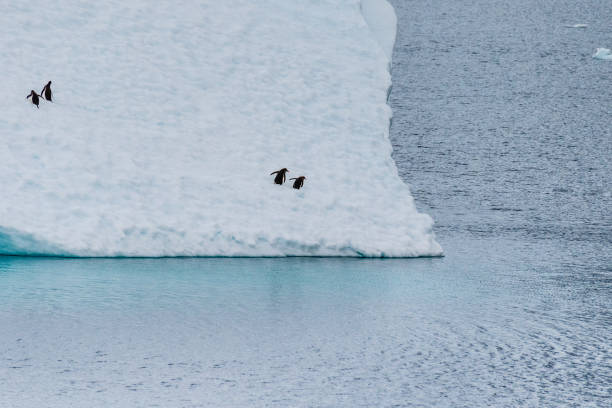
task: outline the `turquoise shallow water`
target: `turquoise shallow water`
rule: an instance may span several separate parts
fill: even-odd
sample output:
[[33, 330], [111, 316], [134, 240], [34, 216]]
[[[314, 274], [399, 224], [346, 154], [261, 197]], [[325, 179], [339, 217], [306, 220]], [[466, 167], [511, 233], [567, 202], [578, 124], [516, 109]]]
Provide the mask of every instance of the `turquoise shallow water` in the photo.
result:
[[[551, 266], [549, 255], [561, 253], [558, 248], [540, 246], [539, 259], [531, 258], [533, 244], [460, 240], [445, 242], [446, 258], [383, 260], [307, 258], [269, 259], [96, 259], [0, 258], [0, 405], [15, 407], [57, 407], [70, 405], [143, 407], [254, 406], [605, 406], [610, 395], [610, 296], [596, 275], [585, 278], [579, 264], [573, 277]], [[560, 264], [576, 259], [569, 252]]]

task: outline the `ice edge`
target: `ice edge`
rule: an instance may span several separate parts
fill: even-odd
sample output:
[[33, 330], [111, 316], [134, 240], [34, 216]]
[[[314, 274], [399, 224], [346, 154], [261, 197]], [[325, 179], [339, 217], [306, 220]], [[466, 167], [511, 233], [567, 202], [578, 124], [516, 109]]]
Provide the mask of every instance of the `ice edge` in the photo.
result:
[[[397, 36], [397, 18], [393, 6], [386, 0], [360, 0], [359, 8], [363, 18], [374, 38], [386, 56], [388, 62], [387, 69], [391, 79], [391, 67], [393, 52]], [[444, 257], [443, 250], [439, 244], [435, 239], [435, 234], [432, 229], [431, 234], [432, 246], [437, 247], [437, 251], [431, 253], [426, 255], [408, 256], [403, 256], [398, 258], [423, 257]], [[390, 80], [387, 90], [386, 102], [389, 107], [391, 114], [389, 118], [387, 133], [387, 140], [391, 147], [390, 133], [390, 129], [392, 125], [392, 112], [389, 100], [392, 89], [392, 80]], [[396, 172], [396, 176], [401, 180], [394, 160], [392, 159]], [[433, 219], [427, 214], [421, 213], [422, 216], [429, 217], [433, 227]], [[383, 254], [380, 258], [386, 258]]]

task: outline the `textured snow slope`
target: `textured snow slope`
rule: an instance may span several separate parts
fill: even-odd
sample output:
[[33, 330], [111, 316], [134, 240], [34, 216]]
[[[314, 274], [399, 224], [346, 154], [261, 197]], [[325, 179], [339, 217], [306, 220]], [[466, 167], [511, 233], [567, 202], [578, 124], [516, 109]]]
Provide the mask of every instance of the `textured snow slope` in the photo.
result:
[[[378, 41], [385, 21], [371, 22], [386, 13], [368, 14], [368, 27], [358, 0], [288, 1], [284, 0], [114, 1], [97, 2], [32, 0], [6, 3], [0, 16], [0, 62], [3, 69], [0, 105], [0, 182], [3, 192], [0, 204], [0, 253], [93, 256], [272, 256], [295, 255], [399, 256], [438, 255], [442, 251], [433, 238], [431, 217], [417, 212], [407, 186], [398, 178], [387, 133], [391, 112], [385, 101], [390, 81], [385, 50]], [[302, 191], [273, 184], [270, 172], [288, 166], [290, 177], [308, 176]], [[46, 81], [52, 80], [56, 103], [42, 103], [39, 110], [24, 99], [32, 88], [39, 92]]]
[[385, 0], [361, 0], [361, 9], [363, 16], [371, 30], [374, 37], [383, 49], [389, 60], [391, 60], [396, 34], [397, 19], [393, 7]]

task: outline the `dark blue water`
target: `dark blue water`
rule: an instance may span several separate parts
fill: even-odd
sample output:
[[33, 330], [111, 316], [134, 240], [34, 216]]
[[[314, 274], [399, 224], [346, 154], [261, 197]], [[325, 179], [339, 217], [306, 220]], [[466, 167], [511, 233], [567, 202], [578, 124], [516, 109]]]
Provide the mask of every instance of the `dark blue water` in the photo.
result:
[[[395, 113], [391, 130], [395, 158], [401, 175], [411, 185], [413, 194], [423, 210], [433, 215], [440, 238], [465, 234], [486, 239], [500, 237], [521, 240], [552, 240], [568, 247], [580, 246], [590, 242], [609, 246], [612, 242], [612, 63], [591, 58], [596, 48], [612, 44], [612, 1], [527, 0], [509, 1], [471, 0], [398, 1], [393, 1], [400, 22], [393, 63], [393, 89], [389, 99]], [[609, 254], [596, 245], [592, 253], [585, 253], [589, 263]], [[577, 23], [589, 24], [587, 29], [567, 28]]]
[[[445, 258], [402, 260], [312, 259], [198, 259], [124, 260], [0, 258], [0, 407], [112, 406], [117, 407], [201, 407], [206, 406], [299, 407], [607, 407], [612, 396], [612, 321], [611, 118], [612, 63], [590, 58], [595, 48], [612, 46], [612, 3], [600, 1], [393, 1], [400, 24], [393, 62], [393, 89], [389, 98], [394, 112], [391, 134], [399, 174], [410, 184], [419, 208], [435, 218], [437, 236], [445, 250]], [[585, 29], [566, 28], [579, 22], [590, 25]]]

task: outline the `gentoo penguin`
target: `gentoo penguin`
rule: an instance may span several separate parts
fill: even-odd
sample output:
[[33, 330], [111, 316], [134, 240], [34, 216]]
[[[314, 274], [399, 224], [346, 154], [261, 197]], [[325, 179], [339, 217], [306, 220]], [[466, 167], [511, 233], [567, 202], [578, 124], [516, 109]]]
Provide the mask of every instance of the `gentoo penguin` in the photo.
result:
[[276, 174], [275, 178], [274, 179], [274, 183], [277, 184], [281, 185], [285, 182], [286, 178], [286, 173], [290, 171], [286, 168], [283, 168], [279, 170], [271, 173], [270, 175]]
[[48, 101], [52, 101], [51, 81], [49, 81], [43, 88], [40, 95], [45, 97], [44, 98]]
[[303, 185], [304, 181], [306, 178], [305, 176], [301, 176], [296, 178], [292, 178], [289, 180], [295, 180], [295, 182], [293, 184], [293, 188], [296, 189], [300, 189]]
[[31, 97], [32, 99], [32, 103], [37, 106], [38, 109], [39, 107], [39, 95], [33, 90], [31, 90], [31, 93], [25, 98], [27, 99]]

